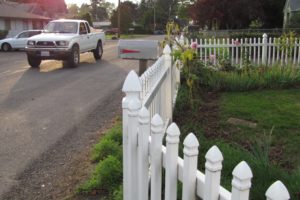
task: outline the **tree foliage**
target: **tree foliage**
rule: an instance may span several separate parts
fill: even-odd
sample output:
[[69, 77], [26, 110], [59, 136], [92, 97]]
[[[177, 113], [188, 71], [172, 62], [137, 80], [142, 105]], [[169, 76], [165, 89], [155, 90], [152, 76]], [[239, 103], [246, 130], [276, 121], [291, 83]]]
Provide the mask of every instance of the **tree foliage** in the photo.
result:
[[230, 29], [244, 28], [248, 28], [251, 23], [256, 20], [262, 21], [264, 28], [269, 28], [280, 27], [282, 26], [283, 12], [282, 12], [285, 0], [222, 0], [197, 0], [190, 8], [190, 16], [196, 23], [203, 27], [211, 28]]
[[[138, 5], [130, 1], [123, 1], [125, 2], [121, 2], [120, 7], [120, 26], [121, 32], [127, 32], [130, 27], [131, 27], [133, 22], [134, 22], [138, 15], [137, 8]], [[112, 26], [114, 27], [118, 27], [118, 7], [117, 9], [113, 11], [111, 18]]]

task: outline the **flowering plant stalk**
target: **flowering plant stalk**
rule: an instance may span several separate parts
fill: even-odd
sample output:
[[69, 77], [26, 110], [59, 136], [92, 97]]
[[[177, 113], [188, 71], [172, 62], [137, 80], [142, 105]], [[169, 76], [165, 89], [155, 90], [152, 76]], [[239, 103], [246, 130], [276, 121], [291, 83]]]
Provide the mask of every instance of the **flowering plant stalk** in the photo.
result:
[[197, 58], [197, 51], [198, 45], [196, 42], [192, 42], [190, 45], [185, 43], [184, 40], [183, 36], [180, 36], [180, 39], [178, 38], [179, 34], [179, 30], [177, 25], [173, 22], [169, 22], [166, 27], [167, 31], [167, 35], [164, 43], [168, 43], [172, 48], [172, 53], [174, 60], [174, 61], [179, 60], [182, 64], [181, 72], [182, 78], [186, 83], [189, 89], [189, 97], [191, 105], [193, 104], [193, 90], [195, 85], [197, 85], [198, 77], [195, 73], [195, 71], [198, 66], [199, 62]]

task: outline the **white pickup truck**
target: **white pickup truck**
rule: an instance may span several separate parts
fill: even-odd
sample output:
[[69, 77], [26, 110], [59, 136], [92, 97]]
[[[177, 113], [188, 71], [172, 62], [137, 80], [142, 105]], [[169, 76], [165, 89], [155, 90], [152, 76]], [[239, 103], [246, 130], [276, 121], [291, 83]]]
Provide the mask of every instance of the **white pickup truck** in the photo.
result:
[[79, 65], [80, 59], [80, 53], [87, 52], [93, 52], [94, 58], [97, 60], [101, 59], [103, 52], [103, 45], [105, 41], [105, 36], [104, 32], [96, 30], [89, 26], [88, 22], [83, 20], [76, 20], [62, 19], [60, 20], [50, 21], [44, 30], [42, 34], [31, 37], [28, 40], [26, 48], [25, 48], [29, 65], [34, 68], [38, 68], [42, 60], [47, 60], [51, 59], [58, 60], [63, 60], [65, 64], [71, 67], [75, 67]]

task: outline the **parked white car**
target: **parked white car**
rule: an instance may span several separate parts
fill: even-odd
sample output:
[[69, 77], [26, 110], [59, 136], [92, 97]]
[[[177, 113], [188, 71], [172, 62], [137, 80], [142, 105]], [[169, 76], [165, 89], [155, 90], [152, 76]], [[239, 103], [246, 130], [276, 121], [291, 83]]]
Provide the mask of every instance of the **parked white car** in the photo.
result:
[[0, 40], [0, 46], [1, 50], [6, 52], [9, 51], [16, 49], [23, 49], [26, 47], [28, 38], [42, 33], [42, 30], [27, 30], [20, 33], [14, 37], [12, 38], [8, 38]]
[[96, 30], [89, 26], [88, 22], [83, 20], [74, 20], [62, 19], [58, 20], [50, 21], [45, 28], [43, 33], [29, 38], [26, 49], [27, 57], [29, 65], [34, 68], [39, 67], [42, 60], [47, 60], [52, 59], [57, 60], [61, 60], [65, 61], [67, 65], [71, 67], [75, 67], [79, 65], [80, 59], [80, 53], [87, 52], [93, 52], [94, 58], [97, 60], [101, 59], [103, 52], [103, 45], [105, 41], [105, 36], [104, 32]]

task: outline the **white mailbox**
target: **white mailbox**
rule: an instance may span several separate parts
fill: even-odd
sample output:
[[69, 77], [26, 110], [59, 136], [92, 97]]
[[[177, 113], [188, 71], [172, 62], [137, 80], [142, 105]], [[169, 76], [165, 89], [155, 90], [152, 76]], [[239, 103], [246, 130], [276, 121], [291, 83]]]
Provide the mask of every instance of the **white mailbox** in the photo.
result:
[[118, 47], [118, 54], [120, 58], [125, 59], [148, 60], [153, 60], [158, 59], [159, 55], [159, 42], [156, 40], [119, 40]]

